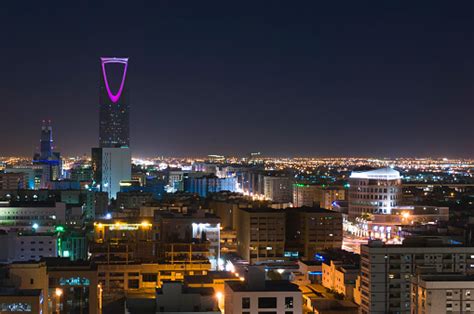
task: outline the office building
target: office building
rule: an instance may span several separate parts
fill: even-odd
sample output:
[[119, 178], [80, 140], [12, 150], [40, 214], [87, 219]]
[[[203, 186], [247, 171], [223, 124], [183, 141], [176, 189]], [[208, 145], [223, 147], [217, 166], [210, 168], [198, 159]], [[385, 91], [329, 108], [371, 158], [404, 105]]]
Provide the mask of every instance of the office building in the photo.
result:
[[392, 208], [398, 206], [402, 199], [402, 190], [400, 173], [392, 168], [388, 167], [386, 168], [364, 171], [353, 171], [349, 180], [350, 184], [349, 193], [349, 217], [353, 218], [365, 215], [378, 214], [392, 214]]
[[470, 313], [474, 311], [474, 276], [468, 276], [460, 274], [433, 274], [431, 275], [420, 275], [412, 277], [412, 291], [411, 306], [413, 314], [421, 314], [428, 313], [433, 314], [456, 313]]
[[411, 313], [411, 278], [419, 272], [439, 274], [444, 273], [451, 273], [472, 274], [474, 270], [474, 247], [449, 245], [435, 239], [423, 238], [413, 238], [404, 240], [403, 245], [385, 245], [381, 240], [375, 240], [361, 246], [361, 312], [365, 314], [372, 313], [376, 314], [389, 313]]
[[94, 175], [94, 182], [99, 186], [99, 191], [107, 193], [109, 199], [116, 199], [118, 191], [120, 193], [120, 182], [132, 179], [131, 178], [131, 152], [129, 148], [124, 147], [120, 148], [92, 148], [92, 167]]
[[327, 249], [340, 249], [342, 245], [343, 233], [343, 223], [341, 213], [319, 208], [301, 207], [303, 208], [290, 208], [286, 209], [286, 247], [285, 251], [299, 253], [296, 255], [312, 260], [317, 253]]
[[237, 251], [240, 256], [252, 263], [269, 260], [281, 259], [284, 255], [285, 245], [285, 212], [282, 210], [278, 210], [270, 208], [238, 208], [236, 229], [237, 235]]
[[303, 313], [302, 304], [302, 294], [297, 285], [291, 283], [283, 280], [265, 280], [265, 272], [261, 269], [250, 266], [243, 282], [229, 281], [225, 282], [225, 314], [232, 314], [269, 313], [296, 314]]
[[293, 182], [292, 178], [283, 173], [275, 173], [271, 175], [265, 175], [263, 178], [263, 193], [266, 199], [279, 203], [288, 203], [292, 202], [293, 198], [293, 194], [292, 189]]
[[208, 176], [196, 177], [185, 177], [184, 182], [184, 190], [190, 193], [197, 194], [202, 197], [206, 197], [210, 193], [214, 193], [222, 191], [226, 191], [235, 192], [237, 185], [237, 181], [236, 177], [231, 177], [219, 178], [214, 175], [206, 175]]

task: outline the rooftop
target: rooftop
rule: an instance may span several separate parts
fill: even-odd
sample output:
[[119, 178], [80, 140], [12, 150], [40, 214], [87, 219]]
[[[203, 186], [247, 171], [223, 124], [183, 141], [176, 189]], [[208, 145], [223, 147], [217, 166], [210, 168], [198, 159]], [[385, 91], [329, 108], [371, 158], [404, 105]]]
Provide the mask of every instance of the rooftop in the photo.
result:
[[350, 178], [365, 179], [391, 180], [400, 179], [400, 173], [390, 167], [385, 167], [387, 168], [382, 168], [373, 170], [365, 171], [353, 171], [350, 176]]
[[23, 289], [11, 288], [3, 287], [1, 288], [0, 289], [0, 296], [40, 296], [43, 290], [39, 289]]
[[227, 281], [226, 284], [234, 291], [288, 291], [295, 292], [300, 291], [297, 285], [293, 284], [288, 281], [284, 280], [266, 280], [264, 285], [260, 286], [254, 286], [250, 287], [246, 282], [238, 281]]

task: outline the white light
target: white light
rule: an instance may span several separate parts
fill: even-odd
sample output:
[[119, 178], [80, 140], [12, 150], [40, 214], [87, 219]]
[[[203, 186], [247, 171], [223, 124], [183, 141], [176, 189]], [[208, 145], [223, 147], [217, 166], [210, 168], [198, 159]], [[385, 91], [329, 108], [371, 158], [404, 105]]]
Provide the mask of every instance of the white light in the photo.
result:
[[284, 272], [284, 269], [277, 269], [277, 271], [280, 275], [281, 274]]
[[105, 216], [106, 219], [111, 219], [112, 217], [113, 216], [109, 213], [108, 212]]
[[32, 228], [36, 230], [37, 229], [39, 228], [39, 225], [36, 223], [35, 222], [32, 226]]

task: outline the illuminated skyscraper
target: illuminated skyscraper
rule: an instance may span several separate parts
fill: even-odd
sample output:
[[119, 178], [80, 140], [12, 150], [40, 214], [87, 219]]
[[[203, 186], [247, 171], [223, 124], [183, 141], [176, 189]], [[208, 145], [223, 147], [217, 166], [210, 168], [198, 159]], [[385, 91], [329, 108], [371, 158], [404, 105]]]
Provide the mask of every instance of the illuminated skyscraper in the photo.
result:
[[[120, 182], [131, 179], [131, 154], [129, 146], [130, 142], [129, 135], [129, 104], [128, 91], [125, 85], [128, 65], [128, 58], [103, 58], [101, 60], [101, 73], [99, 103], [100, 107], [99, 112], [99, 148], [92, 148], [92, 164], [94, 181], [99, 190], [108, 193], [109, 198], [115, 198], [120, 189]], [[107, 66], [123, 66], [123, 70], [116, 78], [112, 75], [107, 75]], [[114, 91], [113, 86], [114, 79], [118, 79], [118, 86]], [[116, 72], [117, 68], [110, 68], [110, 74]]]
[[[126, 79], [128, 64], [128, 58], [107, 58], [101, 57], [100, 95], [99, 102], [100, 106], [99, 127], [99, 143], [100, 147], [129, 147], [129, 104], [128, 89], [125, 83]], [[112, 83], [115, 78], [107, 75], [107, 67], [118, 66], [123, 65], [123, 71], [117, 78], [119, 83], [115, 93], [113, 90]], [[113, 71], [118, 69], [109, 69]]]

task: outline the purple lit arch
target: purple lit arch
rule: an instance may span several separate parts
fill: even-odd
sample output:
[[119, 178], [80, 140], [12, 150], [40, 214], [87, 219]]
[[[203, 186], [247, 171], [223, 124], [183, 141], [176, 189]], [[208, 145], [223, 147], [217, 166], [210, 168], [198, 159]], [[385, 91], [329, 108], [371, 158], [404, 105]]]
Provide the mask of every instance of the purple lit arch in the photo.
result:
[[[128, 58], [115, 58], [101, 57], [101, 63], [104, 81], [107, 92], [110, 99], [113, 103], [116, 103], [120, 97], [122, 93], [125, 81], [128, 64]], [[108, 63], [119, 63], [124, 64], [124, 67], [123, 74], [120, 86], [118, 92], [114, 95], [112, 92], [108, 83], [106, 71], [105, 66]]]

